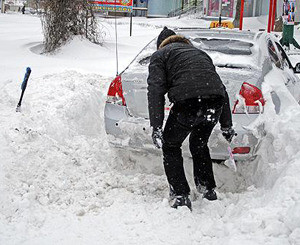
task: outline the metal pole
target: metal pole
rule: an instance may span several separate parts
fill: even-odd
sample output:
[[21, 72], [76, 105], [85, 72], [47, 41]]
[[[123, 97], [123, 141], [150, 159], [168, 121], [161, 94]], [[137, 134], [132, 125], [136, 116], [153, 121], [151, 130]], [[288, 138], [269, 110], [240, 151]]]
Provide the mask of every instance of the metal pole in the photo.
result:
[[274, 31], [275, 19], [276, 14], [277, 0], [273, 0], [273, 7], [272, 16], [271, 27], [271, 31]]
[[203, 6], [205, 9], [205, 16], [209, 15], [208, 14], [209, 4], [208, 0], [205, 0], [205, 7], [203, 4]]
[[256, 12], [257, 0], [254, 0], [253, 4], [253, 8], [252, 15], [254, 18], [256, 16]]
[[116, 6], [116, 0], [115, 1], [115, 7], [114, 11], [115, 17], [114, 15], [115, 19], [115, 31], [116, 47], [116, 74], [118, 77], [118, 42], [117, 27], [117, 21]]
[[269, 6], [269, 10], [268, 25], [267, 32], [270, 33], [271, 27], [272, 14], [273, 6], [273, 0], [270, 0]]
[[221, 4], [220, 3], [219, 16], [219, 27], [222, 27], [222, 6], [223, 2], [222, 4], [223, 0], [220, 0]]
[[1, 13], [4, 13], [5, 3], [4, 5], [5, 0], [0, 0], [1, 5], [0, 3], [1, 7]]
[[244, 0], [241, 0], [241, 8], [240, 17], [240, 21], [239, 30], [242, 30], [243, 21], [244, 7]]
[[132, 22], [133, 14], [131, 11], [130, 18], [130, 36], [132, 36]]

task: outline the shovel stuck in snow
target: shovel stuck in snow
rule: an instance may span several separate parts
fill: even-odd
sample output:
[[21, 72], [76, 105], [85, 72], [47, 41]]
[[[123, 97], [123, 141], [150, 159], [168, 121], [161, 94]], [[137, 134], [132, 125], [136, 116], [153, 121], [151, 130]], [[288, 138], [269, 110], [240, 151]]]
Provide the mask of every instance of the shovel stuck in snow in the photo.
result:
[[21, 89], [22, 91], [21, 96], [16, 109], [16, 112], [20, 112], [21, 110], [21, 105], [24, 93], [26, 89], [29, 77], [31, 73], [31, 69], [32, 68], [28, 67], [27, 66], [26, 71], [23, 82], [22, 81]]

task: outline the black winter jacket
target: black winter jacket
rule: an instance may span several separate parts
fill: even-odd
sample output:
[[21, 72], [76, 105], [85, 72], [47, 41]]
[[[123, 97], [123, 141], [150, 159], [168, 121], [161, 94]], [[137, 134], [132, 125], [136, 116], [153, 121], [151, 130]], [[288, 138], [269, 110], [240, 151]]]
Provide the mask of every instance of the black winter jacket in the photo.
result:
[[224, 97], [223, 111], [220, 120], [221, 127], [226, 128], [232, 126], [232, 119], [228, 96], [225, 87], [216, 71], [211, 58], [204, 52], [194, 47], [189, 40], [182, 36], [178, 35], [173, 35], [168, 38], [160, 45], [159, 50], [152, 54], [149, 67], [149, 75], [147, 80], [148, 86], [148, 106], [150, 118], [150, 123], [153, 128], [161, 127], [163, 123], [164, 115], [165, 94], [168, 93], [169, 100], [173, 103], [192, 98], [208, 98], [211, 96], [220, 96]]

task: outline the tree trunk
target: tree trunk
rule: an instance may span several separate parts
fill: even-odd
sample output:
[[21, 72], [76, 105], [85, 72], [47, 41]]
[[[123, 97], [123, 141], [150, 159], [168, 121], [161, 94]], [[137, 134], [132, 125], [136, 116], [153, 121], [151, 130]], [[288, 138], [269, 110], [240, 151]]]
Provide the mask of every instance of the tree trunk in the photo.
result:
[[240, 26], [240, 16], [241, 12], [240, 14], [241, 10], [241, 0], [237, 0], [236, 8], [236, 12], [235, 17], [233, 23], [235, 28], [239, 28]]
[[44, 52], [52, 52], [64, 45], [67, 41], [71, 40], [73, 36], [78, 35], [84, 36], [89, 40], [95, 43], [101, 44], [101, 37], [100, 33], [97, 28], [97, 20], [94, 15], [93, 10], [88, 1], [84, 0], [44, 0], [44, 10], [41, 16], [42, 20], [42, 24], [44, 35], [44, 45], [45, 43]]

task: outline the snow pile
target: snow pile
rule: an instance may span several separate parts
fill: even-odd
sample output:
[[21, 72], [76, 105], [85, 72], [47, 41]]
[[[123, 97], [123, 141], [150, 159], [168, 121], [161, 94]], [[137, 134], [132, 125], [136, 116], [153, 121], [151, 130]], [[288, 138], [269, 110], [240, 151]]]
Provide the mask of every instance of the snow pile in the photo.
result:
[[[103, 109], [108, 83], [99, 75], [84, 75], [71, 71], [31, 79], [21, 113], [14, 112], [19, 88], [9, 81], [2, 88], [3, 94], [0, 103], [2, 113], [1, 120], [4, 127], [1, 145], [7, 146], [0, 150], [3, 157], [1, 176], [2, 194], [0, 200], [0, 231], [8, 236], [1, 237], [5, 244], [51, 244], [56, 241], [64, 244], [86, 242], [90, 244], [104, 243], [113, 244], [125, 243], [138, 244], [176, 244], [180, 242], [214, 244], [226, 243], [235, 244], [245, 243], [254, 244], [297, 244], [299, 237], [299, 202], [300, 198], [298, 173], [300, 172], [299, 149], [299, 126], [300, 112], [297, 104], [285, 89], [283, 84], [270, 75], [264, 86], [265, 99], [270, 100], [269, 92], [273, 90], [280, 91], [289, 103], [289, 109], [276, 116], [272, 103], [266, 103], [265, 113], [261, 115], [252, 129], [263, 135], [258, 160], [238, 166], [245, 180], [239, 174], [235, 176], [225, 167], [217, 165], [215, 167], [219, 189], [219, 201], [209, 202], [193, 196], [193, 214], [186, 209], [173, 210], [169, 208], [166, 198], [168, 191], [165, 176], [139, 173], [136, 165], [127, 159], [116, 159], [114, 153], [107, 144], [103, 121]], [[16, 232], [21, 235], [17, 239], [10, 236]], [[151, 159], [141, 164], [151, 166]], [[123, 169], [132, 169], [130, 173]], [[260, 131], [263, 123], [264, 131]]]
[[[132, 202], [141, 202], [140, 198], [144, 199], [152, 195], [160, 200], [167, 187], [163, 177], [136, 173], [126, 176], [121, 172], [114, 171], [122, 163], [109, 148], [104, 130], [103, 115], [107, 89], [111, 79], [107, 79], [95, 74], [84, 75], [74, 71], [67, 71], [63, 73], [51, 74], [43, 77], [30, 79], [25, 95], [21, 113], [16, 113], [15, 109], [20, 91], [19, 86], [11, 81], [7, 81], [1, 88], [3, 95], [0, 100], [0, 107], [2, 112], [0, 118], [2, 128], [0, 132], [1, 146], [0, 150], [1, 160], [1, 176], [0, 183], [1, 187], [0, 210], [0, 233], [8, 233], [8, 227], [15, 227], [20, 234], [26, 234], [26, 227], [39, 228], [49, 222], [46, 214], [67, 212], [77, 216], [82, 216], [89, 212], [98, 214], [101, 209], [111, 206], [115, 201], [121, 203], [128, 199]], [[131, 168], [127, 162], [125, 168]], [[14, 242], [21, 242], [21, 237]], [[132, 198], [127, 198], [126, 193]]]
[[[255, 167], [253, 171], [252, 181], [257, 186], [259, 191], [265, 193], [257, 200], [260, 200], [261, 210], [256, 210], [255, 214], [261, 218], [266, 217], [261, 224], [269, 236], [285, 235], [289, 236], [289, 241], [293, 244], [297, 244], [300, 240], [300, 181], [299, 177], [300, 169], [300, 139], [299, 135], [300, 129], [300, 108], [298, 103], [291, 94], [285, 84], [285, 78], [281, 76], [280, 70], [276, 69], [267, 75], [262, 89], [266, 100], [265, 111], [256, 121], [253, 126], [257, 134], [261, 139], [260, 148], [258, 152], [259, 158], [253, 163]], [[276, 114], [274, 105], [272, 102], [272, 93], [276, 93], [281, 98], [281, 106], [279, 114]]]
[[[7, 116], [1, 118], [3, 127], [1, 131], [3, 143], [10, 150], [3, 153], [13, 156], [2, 159], [6, 174], [5, 179], [1, 181], [6, 187], [8, 192], [14, 194], [11, 201], [12, 205], [8, 205], [7, 200], [1, 198], [1, 204], [2, 213], [8, 218], [26, 209], [36, 200], [43, 205], [55, 204], [62, 205], [67, 205], [75, 201], [83, 199], [91, 194], [85, 191], [89, 182], [85, 175], [91, 175], [96, 172], [102, 172], [105, 167], [106, 159], [109, 159], [108, 154], [104, 154], [109, 151], [106, 141], [102, 139], [104, 135], [100, 111], [104, 104], [99, 92], [102, 87], [106, 87], [105, 83], [100, 85], [99, 81], [101, 77], [97, 75], [81, 75], [75, 72], [70, 71], [62, 74], [49, 75], [41, 79], [32, 79], [28, 86], [28, 90], [24, 97], [24, 103], [22, 107], [22, 113], [17, 113], [13, 110], [16, 100], [15, 96], [19, 94], [16, 85], [10, 82], [2, 88], [4, 95], [1, 99], [0, 104]], [[99, 149], [102, 149], [100, 154]]]

